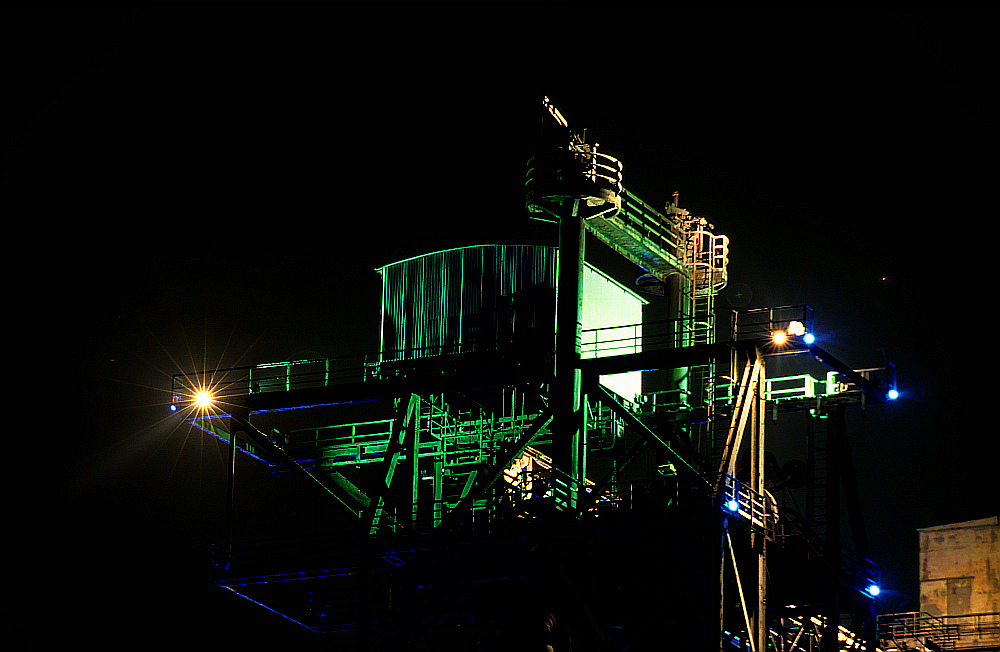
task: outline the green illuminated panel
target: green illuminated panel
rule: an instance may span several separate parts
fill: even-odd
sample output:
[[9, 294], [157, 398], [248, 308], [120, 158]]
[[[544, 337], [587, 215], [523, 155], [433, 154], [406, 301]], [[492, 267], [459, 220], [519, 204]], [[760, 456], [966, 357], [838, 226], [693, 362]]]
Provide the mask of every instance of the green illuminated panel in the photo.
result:
[[[637, 294], [590, 265], [585, 265], [584, 278], [584, 297], [581, 351], [582, 359], [636, 353], [641, 351], [642, 322], [642, 307], [648, 302]], [[602, 385], [624, 398], [632, 402], [641, 391], [641, 371], [601, 376]]]
[[[523, 355], [552, 352], [554, 346], [557, 250], [550, 247], [486, 245], [441, 251], [401, 261], [378, 269], [383, 281], [382, 361], [389, 361], [479, 350], [507, 350]], [[584, 272], [583, 357], [598, 357], [639, 352], [640, 346], [643, 297], [587, 264]], [[630, 401], [640, 392], [640, 374], [634, 373], [602, 378], [603, 384]]]
[[383, 278], [382, 359], [388, 361], [478, 350], [552, 350], [554, 327], [556, 253], [554, 248], [505, 245], [485, 245], [443, 251], [405, 260], [377, 269]]

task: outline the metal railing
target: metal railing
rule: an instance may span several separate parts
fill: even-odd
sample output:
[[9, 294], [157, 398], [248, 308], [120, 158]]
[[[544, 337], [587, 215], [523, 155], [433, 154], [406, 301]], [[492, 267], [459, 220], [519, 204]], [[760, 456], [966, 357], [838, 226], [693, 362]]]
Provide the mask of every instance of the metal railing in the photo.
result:
[[[176, 374], [172, 377], [171, 403], [176, 408], [193, 400], [200, 390], [209, 391], [224, 407], [226, 398], [266, 392], [282, 392], [368, 381], [392, 376], [404, 361], [449, 354], [443, 352], [443, 346], [312, 360], [298, 360], [224, 369]], [[661, 320], [652, 322], [617, 325], [582, 330], [581, 353], [584, 358], [624, 355], [645, 351], [675, 348], [679, 320]], [[823, 379], [808, 374], [766, 379], [766, 397], [768, 401], [811, 398], [850, 391], [855, 386], [836, 371], [829, 371]], [[879, 381], [894, 370], [884, 367], [854, 370], [864, 378]], [[716, 401], [727, 402], [731, 388], [723, 383], [716, 389]], [[501, 353], [511, 347], [488, 347], [480, 353]], [[683, 397], [677, 396], [673, 402], [683, 402]]]
[[953, 649], [952, 642], [943, 619], [925, 612], [907, 612], [909, 613], [888, 614], [878, 616], [878, 626], [879, 638], [884, 641], [895, 641], [898, 647], [901, 642], [916, 639], [923, 644], [929, 639], [941, 648], [948, 649]]
[[752, 527], [765, 534], [768, 539], [775, 540], [778, 511], [774, 501], [768, 492], [761, 494], [727, 474], [723, 477], [720, 487], [720, 498], [723, 509], [728, 513], [735, 515], [749, 522]]
[[622, 163], [615, 158], [598, 152], [597, 146], [581, 142], [571, 142], [566, 146], [536, 155], [528, 160], [525, 179], [526, 207], [531, 214], [537, 218], [547, 220], [558, 219], [558, 214], [547, 206], [561, 198], [568, 197], [605, 200], [611, 203], [611, 207], [604, 209], [603, 213], [615, 213], [620, 209], [621, 202], [618, 196], [622, 191]]
[[812, 333], [814, 326], [813, 310], [809, 306], [803, 305], [766, 308], [732, 311], [732, 340], [739, 340], [765, 338], [770, 338], [773, 332], [780, 330], [787, 330], [791, 321], [800, 322], [808, 333]]
[[263, 392], [281, 392], [299, 389], [322, 387], [363, 381], [375, 377], [378, 355], [371, 353], [315, 360], [298, 360], [213, 370], [174, 374], [172, 378], [171, 395], [171, 405], [177, 407], [191, 400], [201, 391], [209, 392], [223, 408], [227, 398]]
[[581, 354], [586, 357], [605, 355], [619, 355], [643, 351], [677, 348], [684, 333], [690, 333], [690, 329], [682, 331], [681, 326], [688, 327], [692, 321], [705, 324], [699, 327], [699, 332], [712, 335], [707, 324], [710, 320], [704, 319], [699, 322], [695, 319], [674, 319], [651, 321], [586, 329], [582, 330]]
[[943, 617], [947, 628], [951, 630], [956, 637], [956, 647], [966, 648], [977, 647], [990, 647], [995, 648], [1000, 647], [1000, 612], [988, 612], [963, 615], [951, 615]]
[[907, 612], [878, 616], [878, 628], [880, 639], [887, 643], [893, 641], [901, 649], [900, 643], [915, 640], [924, 645], [929, 641], [942, 649], [957, 650], [995, 649], [1000, 646], [1000, 612], [990, 612], [956, 615], [935, 616], [925, 612]]
[[[171, 403], [176, 408], [192, 400], [201, 391], [208, 391], [224, 405], [226, 398], [266, 392], [282, 392], [374, 380], [391, 376], [399, 363], [425, 358], [466, 354], [468, 349], [458, 349], [456, 344], [449, 344], [360, 354], [320, 359], [306, 359], [174, 374], [171, 385]], [[652, 322], [625, 324], [583, 330], [582, 356], [587, 357], [630, 354], [643, 350], [676, 348], [681, 320], [660, 320]], [[490, 343], [477, 342], [475, 353], [503, 355], [516, 350], [524, 350], [518, 341], [499, 341]], [[538, 350], [551, 352], [546, 346], [540, 346]]]
[[684, 225], [676, 216], [663, 214], [626, 189], [621, 191], [622, 201], [622, 209], [615, 219], [619, 220], [621, 229], [639, 244], [656, 248], [670, 255], [680, 264], [683, 257]]

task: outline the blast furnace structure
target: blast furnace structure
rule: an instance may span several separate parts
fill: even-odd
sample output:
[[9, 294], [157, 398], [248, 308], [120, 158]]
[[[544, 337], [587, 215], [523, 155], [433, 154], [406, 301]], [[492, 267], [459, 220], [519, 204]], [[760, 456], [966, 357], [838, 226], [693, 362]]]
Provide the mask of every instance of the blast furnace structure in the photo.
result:
[[[623, 165], [574, 133], [555, 105], [545, 98], [536, 154], [527, 162], [526, 205], [528, 216], [556, 224], [559, 247], [494, 244], [435, 252], [382, 266], [381, 351], [371, 356], [284, 362], [174, 376], [172, 408], [208, 434], [230, 443], [225, 540], [214, 547], [217, 583], [324, 635], [341, 650], [504, 649], [604, 650], [701, 649], [800, 650], [875, 649], [874, 603], [879, 571], [869, 560], [844, 423], [844, 411], [895, 397], [895, 373], [890, 363], [857, 371], [821, 349], [812, 340], [812, 311], [804, 306], [747, 310], [716, 322], [715, 296], [727, 283], [728, 238], [678, 205], [677, 194], [659, 211], [623, 188]], [[262, 536], [240, 522], [254, 491], [243, 478], [250, 466], [271, 469], [281, 486], [310, 487], [324, 504], [308, 537]], [[809, 460], [776, 469], [765, 454], [765, 423], [786, 411], [809, 412]], [[768, 379], [766, 360], [798, 354], [822, 363], [822, 373]], [[629, 279], [584, 260], [588, 237], [635, 264]], [[782, 486], [806, 488], [806, 513], [790, 516], [772, 496]], [[841, 520], [849, 521], [854, 550], [841, 537]]]

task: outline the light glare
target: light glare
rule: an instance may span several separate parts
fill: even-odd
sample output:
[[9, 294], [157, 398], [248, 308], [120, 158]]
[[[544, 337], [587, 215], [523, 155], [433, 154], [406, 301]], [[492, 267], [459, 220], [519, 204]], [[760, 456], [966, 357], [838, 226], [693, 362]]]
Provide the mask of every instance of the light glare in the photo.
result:
[[212, 396], [209, 392], [202, 390], [196, 396], [195, 401], [198, 406], [202, 408], [207, 408], [212, 402]]
[[867, 593], [873, 597], [879, 595], [880, 591], [880, 586], [873, 584], [867, 588]]
[[806, 333], [803, 337], [803, 342], [806, 344], [812, 344], [815, 340], [815, 336], [811, 333]]
[[772, 341], [776, 344], [784, 344], [787, 339], [787, 335], [782, 331], [777, 331], [772, 334]]
[[894, 400], [898, 398], [899, 394], [897, 390], [895, 389], [890, 389], [887, 394], [887, 398], [890, 400]]

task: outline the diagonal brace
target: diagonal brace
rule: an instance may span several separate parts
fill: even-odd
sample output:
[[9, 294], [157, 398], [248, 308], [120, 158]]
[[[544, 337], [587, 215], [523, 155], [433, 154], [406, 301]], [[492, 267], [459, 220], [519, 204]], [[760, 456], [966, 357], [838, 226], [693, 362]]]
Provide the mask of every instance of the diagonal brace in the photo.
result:
[[742, 584], [733, 546], [728, 529], [726, 529], [725, 533], [736, 579], [737, 589], [739, 595], [748, 635], [747, 637], [751, 648], [751, 652], [755, 652], [756, 648], [755, 643], [754, 630], [751, 624], [745, 596], [743, 591]]
[[625, 421], [627, 425], [637, 431], [641, 436], [665, 450], [676, 460], [704, 479], [702, 472], [672, 448], [669, 443], [660, 437], [639, 420], [632, 412], [625, 408], [613, 394], [603, 386], [595, 382], [591, 391], [600, 394], [602, 401], [607, 401], [612, 410]]
[[418, 406], [419, 398], [416, 394], [410, 394], [408, 398], [398, 406], [392, 436], [389, 442], [380, 470], [380, 475], [384, 480], [377, 486], [369, 504], [367, 512], [363, 517], [366, 522], [370, 524], [372, 535], [376, 531], [381, 510], [385, 504], [385, 499], [391, 485], [395, 470], [402, 448], [403, 441], [408, 430], [412, 427], [412, 423]]
[[[534, 439], [553, 419], [553, 412], [551, 408], [545, 408], [532, 422], [516, 443], [502, 454], [498, 456], [497, 461], [485, 472], [475, 474], [472, 486], [456, 506], [449, 514], [460, 514], [470, 509], [479, 494], [489, 488], [516, 459], [521, 456]], [[446, 517], [441, 523], [446, 523], [450, 519]]]
[[[245, 437], [269, 457], [304, 479], [321, 487], [327, 496], [333, 499], [348, 509], [355, 515], [359, 515], [369, 506], [368, 499], [356, 486], [339, 473], [330, 475], [313, 473], [301, 466], [263, 433], [243, 418], [232, 414], [231, 420]], [[235, 442], [235, 432], [231, 436]]]
[[753, 360], [748, 359], [732, 416], [726, 443], [718, 471], [718, 482], [722, 483], [722, 479], [726, 474], [733, 475], [736, 455], [739, 450], [745, 428], [759, 385], [760, 374], [762, 366], [760, 356], [755, 356]]

